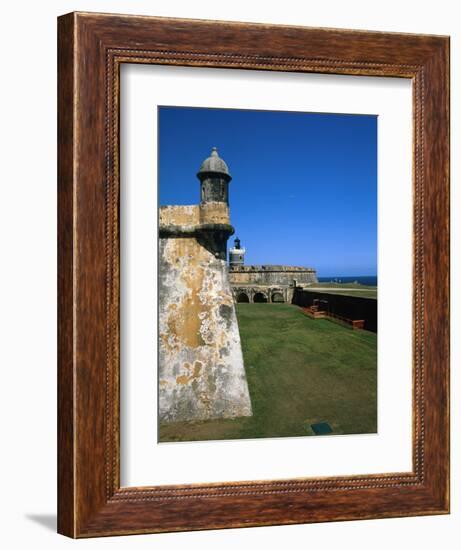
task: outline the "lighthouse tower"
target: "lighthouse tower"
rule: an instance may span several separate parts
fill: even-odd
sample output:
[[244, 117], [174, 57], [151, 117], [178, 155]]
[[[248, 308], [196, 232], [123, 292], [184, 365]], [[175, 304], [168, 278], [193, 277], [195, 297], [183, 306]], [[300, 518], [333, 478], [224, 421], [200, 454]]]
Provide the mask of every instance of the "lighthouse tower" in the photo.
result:
[[241, 247], [240, 239], [235, 237], [234, 242], [234, 247], [229, 249], [229, 264], [231, 268], [239, 267], [244, 265], [244, 257], [246, 251], [244, 247]]

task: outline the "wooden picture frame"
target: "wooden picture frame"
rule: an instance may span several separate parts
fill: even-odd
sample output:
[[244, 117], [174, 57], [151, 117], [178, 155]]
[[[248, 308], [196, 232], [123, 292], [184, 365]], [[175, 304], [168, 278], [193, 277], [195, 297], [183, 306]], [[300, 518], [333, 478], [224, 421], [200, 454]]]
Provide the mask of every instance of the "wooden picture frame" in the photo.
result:
[[[71, 13], [58, 19], [58, 148], [59, 311], [58, 316], [58, 532], [71, 537], [84, 537], [404, 516], [449, 513], [449, 41], [448, 37], [206, 21], [84, 13]], [[392, 474], [147, 487], [120, 487], [119, 396], [119, 70], [122, 63], [135, 63], [356, 75], [412, 78], [414, 114], [414, 155], [413, 416], [413, 470]]]

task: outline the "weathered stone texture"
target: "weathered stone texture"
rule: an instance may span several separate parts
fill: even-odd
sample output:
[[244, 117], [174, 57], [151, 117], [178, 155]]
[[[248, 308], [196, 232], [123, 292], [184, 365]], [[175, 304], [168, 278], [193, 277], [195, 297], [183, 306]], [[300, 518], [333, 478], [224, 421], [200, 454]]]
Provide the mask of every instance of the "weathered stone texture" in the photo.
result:
[[203, 224], [209, 224], [213, 223], [220, 224], [230, 224], [229, 215], [229, 208], [227, 204], [220, 202], [209, 202], [207, 203], [202, 203], [198, 206], [200, 214], [200, 222]]
[[299, 285], [317, 283], [316, 269], [291, 266], [273, 265], [261, 266], [263, 265], [247, 265], [249, 266], [231, 267], [229, 273], [230, 281], [232, 285], [246, 285], [250, 284], [259, 285], [269, 285], [292, 286], [294, 281]]
[[197, 205], [188, 205], [186, 206], [162, 206], [159, 210], [159, 222], [160, 228], [176, 227], [180, 226], [181, 227], [187, 228], [191, 231], [194, 231], [196, 227], [200, 222], [200, 211]]
[[[206, 205], [161, 207], [160, 212], [159, 272], [159, 416], [161, 421], [201, 420], [215, 418], [226, 418], [252, 415], [251, 405], [245, 373], [233, 297], [229, 282], [228, 269], [225, 258], [225, 244], [230, 231], [228, 206], [222, 203], [207, 203]], [[224, 242], [224, 258], [221, 252]]]
[[[278, 303], [283, 302], [292, 303], [294, 288], [317, 283], [316, 269], [294, 266], [272, 265], [243, 265], [233, 260], [229, 267], [229, 278], [236, 302], [267, 302]], [[234, 254], [234, 259], [237, 254], [245, 253], [245, 249], [241, 249], [239, 241], [239, 247]]]

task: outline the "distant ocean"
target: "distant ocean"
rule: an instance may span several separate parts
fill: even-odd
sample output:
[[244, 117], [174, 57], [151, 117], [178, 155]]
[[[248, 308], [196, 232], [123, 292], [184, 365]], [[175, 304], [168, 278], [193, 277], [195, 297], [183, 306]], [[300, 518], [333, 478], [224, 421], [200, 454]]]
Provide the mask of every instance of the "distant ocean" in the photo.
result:
[[339, 276], [337, 277], [318, 277], [318, 282], [329, 282], [348, 283], [352, 283], [357, 282], [360, 284], [372, 286], [377, 286], [377, 276]]

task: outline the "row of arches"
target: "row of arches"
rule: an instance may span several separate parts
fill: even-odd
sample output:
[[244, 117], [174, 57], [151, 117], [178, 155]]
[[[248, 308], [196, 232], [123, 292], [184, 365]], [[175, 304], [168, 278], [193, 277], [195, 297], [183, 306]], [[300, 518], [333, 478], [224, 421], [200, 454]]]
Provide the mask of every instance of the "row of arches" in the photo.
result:
[[255, 292], [251, 297], [251, 293], [244, 291], [239, 291], [236, 295], [236, 299], [237, 303], [267, 303], [269, 300], [269, 295], [271, 303], [284, 303], [285, 299], [282, 292], [277, 291], [273, 292], [268, 295], [263, 292]]

